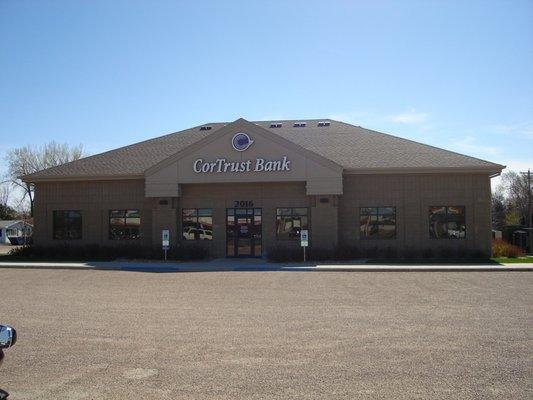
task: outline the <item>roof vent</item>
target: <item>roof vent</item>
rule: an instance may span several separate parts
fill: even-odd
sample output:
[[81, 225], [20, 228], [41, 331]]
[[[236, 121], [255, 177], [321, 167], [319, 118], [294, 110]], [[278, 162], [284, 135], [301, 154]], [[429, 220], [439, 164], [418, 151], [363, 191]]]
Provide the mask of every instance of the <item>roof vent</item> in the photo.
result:
[[326, 127], [330, 126], [330, 122], [328, 121], [319, 121], [317, 125], [319, 127]]
[[213, 128], [210, 126], [201, 126], [200, 129], [200, 131], [205, 131], [210, 130]]
[[270, 126], [270, 128], [280, 128], [282, 127], [282, 123], [271, 123]]
[[306, 122], [295, 122], [293, 126], [296, 127], [306, 127]]

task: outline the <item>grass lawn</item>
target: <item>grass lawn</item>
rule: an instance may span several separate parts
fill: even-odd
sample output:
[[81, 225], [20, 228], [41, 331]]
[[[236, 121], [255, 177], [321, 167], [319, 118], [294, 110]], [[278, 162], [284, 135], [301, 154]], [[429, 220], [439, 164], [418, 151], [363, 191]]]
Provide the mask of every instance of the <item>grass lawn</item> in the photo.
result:
[[509, 263], [533, 263], [533, 256], [523, 256], [525, 257], [510, 258], [504, 257], [494, 258], [490, 259], [496, 262], [502, 264]]
[[533, 263], [533, 256], [524, 256], [526, 257], [510, 258], [503, 257], [486, 259], [461, 259], [450, 258], [448, 259], [444, 258], [422, 259], [424, 258], [416, 259], [369, 259], [366, 264], [400, 264], [429, 265], [472, 264], [498, 264], [521, 263]]

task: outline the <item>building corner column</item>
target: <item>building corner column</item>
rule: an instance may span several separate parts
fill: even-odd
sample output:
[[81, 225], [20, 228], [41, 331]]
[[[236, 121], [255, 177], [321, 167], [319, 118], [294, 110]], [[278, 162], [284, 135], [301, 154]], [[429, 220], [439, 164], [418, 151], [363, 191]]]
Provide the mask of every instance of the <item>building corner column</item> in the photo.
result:
[[329, 249], [335, 249], [338, 245], [338, 195], [317, 195], [312, 197], [310, 233], [310, 244], [312, 248], [315, 243], [319, 243], [318, 248]]

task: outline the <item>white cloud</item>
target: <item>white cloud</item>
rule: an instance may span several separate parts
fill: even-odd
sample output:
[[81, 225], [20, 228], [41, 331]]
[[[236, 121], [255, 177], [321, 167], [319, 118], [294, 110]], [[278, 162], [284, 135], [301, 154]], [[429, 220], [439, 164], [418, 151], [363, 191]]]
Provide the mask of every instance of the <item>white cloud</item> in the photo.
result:
[[509, 135], [516, 135], [521, 136], [528, 139], [533, 139], [533, 122], [521, 122], [523, 123], [506, 124], [502, 124], [494, 125], [488, 128], [498, 133]]
[[397, 114], [391, 115], [387, 117], [388, 120], [397, 123], [413, 125], [421, 124], [427, 121], [428, 115], [424, 113], [419, 112], [412, 108], [411, 110]]
[[499, 155], [501, 152], [500, 148], [493, 146], [489, 146], [477, 143], [476, 144], [476, 139], [472, 136], [467, 136], [462, 139], [452, 144], [452, 146], [460, 151], [468, 152], [479, 157]]

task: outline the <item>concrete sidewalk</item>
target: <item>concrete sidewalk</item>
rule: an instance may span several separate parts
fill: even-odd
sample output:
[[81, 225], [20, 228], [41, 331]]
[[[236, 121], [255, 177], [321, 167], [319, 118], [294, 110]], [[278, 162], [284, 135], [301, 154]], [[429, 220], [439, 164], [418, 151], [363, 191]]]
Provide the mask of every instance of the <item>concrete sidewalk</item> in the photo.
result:
[[112, 270], [146, 272], [206, 272], [229, 271], [338, 271], [348, 272], [373, 271], [379, 272], [392, 271], [519, 271], [533, 271], [533, 263], [521, 264], [455, 264], [365, 264], [366, 260], [354, 260], [353, 262], [339, 263], [271, 263], [261, 259], [216, 259], [209, 261], [187, 262], [161, 262], [120, 260], [108, 262], [30, 262], [18, 261], [0, 262], [0, 268], [78, 270]]

